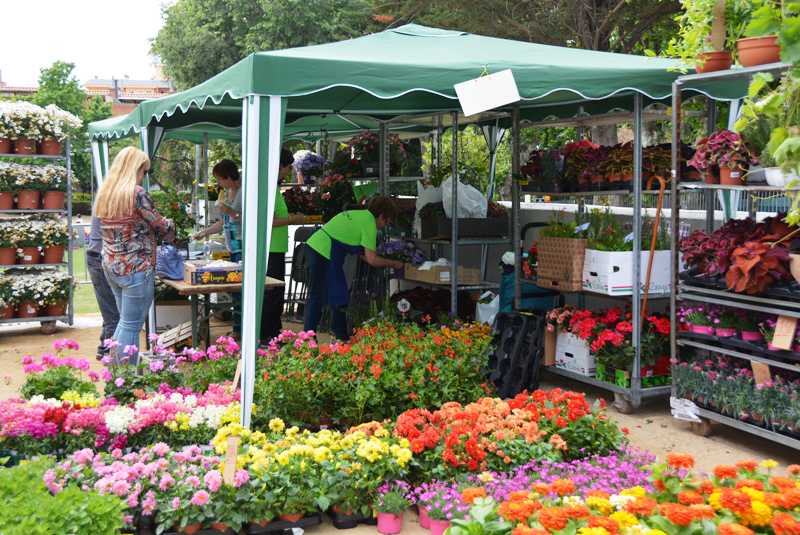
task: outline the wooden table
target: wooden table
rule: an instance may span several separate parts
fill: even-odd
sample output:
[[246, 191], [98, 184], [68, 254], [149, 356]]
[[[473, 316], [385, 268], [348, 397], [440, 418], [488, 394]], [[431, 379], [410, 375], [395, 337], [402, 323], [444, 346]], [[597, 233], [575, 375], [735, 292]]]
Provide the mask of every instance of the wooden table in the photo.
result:
[[[200, 326], [202, 322], [206, 343], [210, 343], [210, 334], [209, 321], [212, 311], [209, 295], [216, 293], [242, 293], [242, 283], [220, 284], [189, 284], [181, 280], [172, 280], [161, 278], [160, 280], [166, 285], [176, 290], [180, 295], [188, 296], [191, 304], [192, 326], [192, 347], [199, 347], [200, 339]], [[265, 288], [272, 288], [285, 286], [285, 282], [268, 276], [265, 282]], [[202, 300], [203, 310], [203, 315], [198, 312]]]

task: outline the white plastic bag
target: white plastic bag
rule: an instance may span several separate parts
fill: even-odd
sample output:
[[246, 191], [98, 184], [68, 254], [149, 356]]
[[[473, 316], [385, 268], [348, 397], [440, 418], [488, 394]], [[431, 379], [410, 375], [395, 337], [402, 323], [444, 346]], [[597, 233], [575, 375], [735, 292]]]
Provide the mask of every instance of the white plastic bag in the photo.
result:
[[417, 192], [416, 209], [414, 219], [414, 229], [417, 235], [421, 237], [421, 219], [419, 215], [422, 208], [427, 205], [442, 202], [442, 187], [428, 186], [423, 185], [421, 181], [417, 181]]
[[[488, 203], [483, 194], [478, 190], [472, 186], [458, 182], [458, 201], [457, 218], [485, 218], [487, 213]], [[452, 218], [452, 177], [444, 181], [441, 186], [443, 204], [445, 213], [448, 218]]]
[[[491, 325], [493, 324], [500, 307], [500, 296], [491, 292], [486, 292], [481, 297], [481, 298], [476, 305], [476, 321], [480, 323], [485, 323]], [[493, 296], [494, 296], [492, 300], [487, 303], [482, 302], [487, 298]]]

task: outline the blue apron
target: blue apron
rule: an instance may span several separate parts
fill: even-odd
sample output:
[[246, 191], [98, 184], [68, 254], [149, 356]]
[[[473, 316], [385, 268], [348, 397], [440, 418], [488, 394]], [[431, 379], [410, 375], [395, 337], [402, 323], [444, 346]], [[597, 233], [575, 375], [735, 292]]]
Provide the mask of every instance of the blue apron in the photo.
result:
[[326, 280], [328, 304], [333, 307], [343, 307], [349, 305], [349, 292], [346, 277], [344, 271], [344, 265], [345, 257], [350, 254], [355, 254], [359, 255], [363, 254], [363, 247], [350, 245], [341, 242], [331, 237], [331, 252], [327, 267]]

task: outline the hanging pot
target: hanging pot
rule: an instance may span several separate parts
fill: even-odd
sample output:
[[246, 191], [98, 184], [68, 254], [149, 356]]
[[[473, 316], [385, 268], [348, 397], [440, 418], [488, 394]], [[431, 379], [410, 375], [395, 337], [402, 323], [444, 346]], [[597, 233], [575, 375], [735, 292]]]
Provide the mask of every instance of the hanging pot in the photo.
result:
[[43, 257], [42, 263], [47, 264], [58, 264], [63, 262], [64, 253], [65, 247], [64, 245], [52, 245], [44, 248]]
[[37, 317], [39, 314], [39, 308], [37, 304], [31, 301], [24, 301], [19, 303], [17, 311], [17, 317], [22, 318], [26, 318]]
[[66, 300], [58, 303], [47, 306], [46, 313], [47, 316], [55, 317], [66, 316], [66, 306], [67, 308]]
[[26, 265], [32, 265], [39, 264], [41, 260], [41, 252], [38, 247], [22, 247], [22, 256], [20, 260], [19, 264]]
[[14, 317], [15, 313], [14, 308], [11, 306], [7, 305], [1, 308], [0, 309], [0, 319], [11, 319]]
[[800, 254], [794, 253], [790, 253], [790, 271], [795, 280], [800, 284]]
[[0, 265], [13, 265], [17, 263], [17, 252], [16, 248], [12, 247], [5, 247], [0, 249]]
[[746, 176], [743, 172], [741, 166], [733, 169], [725, 165], [720, 167], [720, 181], [719, 183], [723, 185], [738, 186], [746, 185]]
[[14, 141], [14, 153], [19, 154], [36, 154], [37, 150], [37, 146], [36, 141], [28, 138], [19, 138]]
[[61, 191], [46, 191], [43, 196], [43, 209], [54, 210], [60, 210], [64, 208], [65, 204], [65, 192]]
[[17, 195], [17, 207], [21, 210], [35, 210], [39, 209], [40, 203], [40, 192], [35, 190], [20, 190]]
[[402, 513], [398, 515], [389, 513], [379, 512], [377, 518], [377, 529], [379, 533], [386, 535], [394, 535], [400, 533], [403, 523], [403, 515]]
[[12, 153], [13, 148], [11, 139], [6, 138], [0, 138], [0, 154], [8, 154]]
[[737, 47], [739, 62], [745, 67], [749, 67], [772, 63], [776, 63], [780, 61], [780, 50], [777, 35], [770, 35], [766, 36], [744, 38], [737, 40]]
[[11, 192], [0, 192], [0, 210], [10, 210], [14, 208], [14, 194]]
[[59, 141], [54, 138], [49, 137], [43, 139], [40, 143], [40, 154], [47, 155], [58, 156], [62, 154], [62, 145]]
[[705, 52], [698, 55], [696, 67], [696, 72], [699, 73], [711, 72], [730, 69], [732, 62], [732, 58], [730, 52], [726, 51], [716, 51], [712, 52]]

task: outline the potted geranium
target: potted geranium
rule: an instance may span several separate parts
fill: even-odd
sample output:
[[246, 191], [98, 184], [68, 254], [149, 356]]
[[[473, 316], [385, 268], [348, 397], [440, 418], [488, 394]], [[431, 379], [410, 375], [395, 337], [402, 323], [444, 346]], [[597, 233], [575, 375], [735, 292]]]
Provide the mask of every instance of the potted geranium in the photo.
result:
[[60, 155], [62, 152], [62, 143], [81, 128], [82, 124], [81, 120], [76, 116], [71, 113], [61, 109], [52, 103], [44, 108], [44, 115], [47, 121], [42, 125], [41, 132], [40, 153], [46, 155]]
[[67, 187], [67, 175], [66, 168], [62, 166], [50, 165], [40, 168], [42, 187], [44, 191], [42, 202], [43, 209], [54, 210], [60, 210], [64, 208], [65, 204], [65, 194]]
[[411, 505], [409, 498], [411, 489], [408, 484], [402, 481], [396, 481], [389, 483], [388, 482], [378, 488], [378, 497], [374, 504], [374, 508], [377, 512], [377, 528], [379, 532], [385, 535], [393, 535], [398, 533], [402, 530], [403, 522], [403, 514]]
[[43, 247], [43, 264], [57, 264], [63, 262], [64, 251], [69, 241], [69, 237], [66, 225], [57, 220], [53, 219], [46, 222], [42, 225], [41, 232], [41, 243]]

